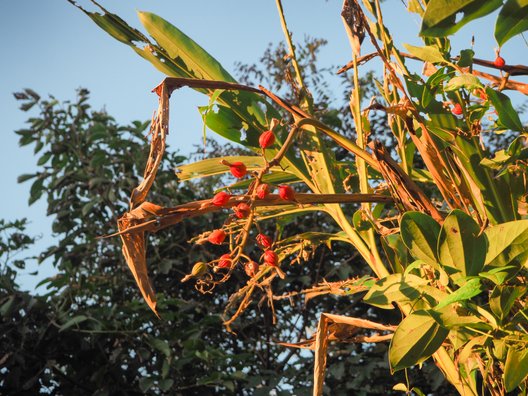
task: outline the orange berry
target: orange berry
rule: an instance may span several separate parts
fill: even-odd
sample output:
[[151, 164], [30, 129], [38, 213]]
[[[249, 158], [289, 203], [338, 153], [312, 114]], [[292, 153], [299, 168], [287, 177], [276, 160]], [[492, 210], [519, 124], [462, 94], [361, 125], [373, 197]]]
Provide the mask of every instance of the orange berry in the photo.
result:
[[264, 256], [264, 263], [270, 266], [275, 267], [277, 266], [279, 259], [278, 260], [278, 255], [272, 250], [266, 250], [264, 253], [263, 258]]
[[463, 110], [461, 105], [458, 103], [456, 103], [451, 110], [454, 115], [459, 115], [463, 114]]
[[249, 277], [252, 277], [256, 275], [256, 274], [259, 270], [259, 264], [253, 261], [249, 261], [251, 262], [246, 263], [244, 267], [244, 269], [246, 273]]
[[272, 246], [273, 242], [271, 238], [263, 234], [258, 234], [256, 238], [257, 243], [261, 246], [266, 249], [270, 248]]
[[504, 67], [506, 63], [504, 59], [500, 56], [497, 56], [493, 63], [496, 67], [501, 68], [503, 68]]
[[238, 161], [230, 164], [230, 171], [233, 176], [237, 178], [243, 178], [247, 173], [247, 169], [244, 163]]
[[219, 261], [217, 265], [218, 268], [230, 268], [232, 264], [232, 262], [231, 258], [229, 254], [225, 254], [221, 256]]
[[226, 237], [226, 235], [225, 231], [221, 229], [217, 229], [217, 230], [212, 231], [210, 235], [208, 237], [208, 241], [213, 244], [219, 245], [222, 244]]

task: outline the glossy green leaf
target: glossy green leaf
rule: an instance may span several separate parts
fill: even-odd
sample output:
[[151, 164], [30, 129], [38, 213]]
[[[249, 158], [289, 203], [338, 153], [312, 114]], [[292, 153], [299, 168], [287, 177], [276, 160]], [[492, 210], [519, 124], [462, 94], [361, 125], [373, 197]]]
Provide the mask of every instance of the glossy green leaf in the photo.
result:
[[528, 30], [528, 0], [507, 0], [500, 12], [497, 18], [494, 34], [498, 44], [501, 46], [514, 36]]
[[513, 391], [528, 375], [528, 348], [518, 349], [511, 347], [509, 348], [506, 360], [504, 371], [504, 382], [507, 393]]
[[428, 310], [428, 313], [436, 320], [438, 324], [447, 329], [456, 329], [461, 327], [470, 328], [477, 328], [484, 331], [491, 330], [491, 327], [482, 320], [477, 317], [477, 316], [466, 311], [460, 310], [455, 306], [445, 306], [441, 308], [437, 307], [433, 309]]
[[396, 371], [413, 366], [424, 361], [432, 355], [442, 344], [450, 331], [440, 326], [430, 314], [425, 311], [416, 311], [405, 318], [400, 324], [395, 332], [390, 344], [389, 353], [389, 360], [392, 371]]
[[486, 93], [489, 99], [492, 103], [496, 110], [498, 114], [498, 120], [497, 122], [498, 126], [507, 129], [514, 131], [523, 131], [523, 125], [519, 117], [518, 112], [514, 109], [509, 97], [501, 92], [495, 90], [489, 87], [486, 88]]
[[464, 88], [468, 90], [472, 90], [478, 88], [482, 88], [483, 86], [479, 79], [475, 76], [471, 74], [462, 74], [454, 77], [445, 85], [444, 90], [447, 91], [454, 91], [459, 89]]
[[479, 235], [480, 231], [479, 225], [467, 214], [459, 210], [453, 210], [445, 220], [440, 232], [438, 240], [438, 255], [440, 262], [446, 269], [447, 273], [455, 273], [459, 272], [462, 276], [472, 276], [477, 275], [482, 270], [484, 263], [486, 254], [487, 244], [485, 235]]
[[528, 220], [519, 220], [502, 224], [486, 229], [485, 234], [488, 240], [488, 248], [485, 260], [485, 264], [488, 271], [493, 268], [497, 268], [509, 266], [514, 266], [518, 270], [522, 267], [528, 266]]
[[440, 225], [431, 217], [420, 212], [409, 211], [403, 215], [400, 224], [401, 237], [404, 243], [412, 254], [414, 258], [422, 260], [433, 266], [437, 266], [437, 242], [440, 231]]
[[441, 309], [453, 303], [468, 300], [480, 294], [485, 288], [479, 278], [472, 278], [463, 285], [458, 289], [439, 302], [435, 309]]
[[[466, 24], [471, 21], [491, 13], [502, 5], [502, 0], [430, 0], [427, 5], [423, 18], [420, 35], [424, 36], [443, 37], [453, 34]], [[463, 13], [463, 17], [457, 21], [457, 14]]]
[[196, 78], [232, 82], [236, 80], [223, 68], [221, 64], [193, 40], [173, 25], [164, 19], [152, 13], [146, 12], [138, 12], [138, 17], [145, 28], [161, 47], [165, 49], [171, 58], [181, 58], [185, 64], [191, 71]]
[[422, 287], [429, 283], [425, 280], [415, 275], [409, 274], [405, 275], [401, 274], [392, 274], [376, 282], [370, 289], [368, 293], [364, 296], [363, 301], [368, 304], [385, 309], [393, 309], [394, 307], [391, 303], [403, 303], [413, 301], [419, 298], [423, 293]]
[[413, 55], [424, 61], [434, 63], [445, 63], [446, 61], [443, 55], [440, 51], [437, 46], [428, 46], [420, 47], [407, 44], [403, 44], [406, 49]]

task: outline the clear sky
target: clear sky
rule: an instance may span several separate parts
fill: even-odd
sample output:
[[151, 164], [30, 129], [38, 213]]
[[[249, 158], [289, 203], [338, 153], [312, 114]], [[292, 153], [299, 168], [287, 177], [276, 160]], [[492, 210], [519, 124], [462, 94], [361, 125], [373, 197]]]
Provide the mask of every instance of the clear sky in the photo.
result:
[[[12, 93], [28, 87], [43, 95], [51, 94], [60, 100], [73, 99], [77, 88], [82, 87], [91, 90], [91, 103], [96, 110], [103, 107], [121, 123], [149, 119], [156, 106], [156, 96], [149, 91], [165, 77], [126, 46], [112, 39], [86, 16], [65, 0], [0, 0], [0, 32], [4, 40], [4, 49], [0, 63], [0, 114], [2, 118], [2, 143], [0, 147], [0, 174], [2, 182], [2, 193], [0, 197], [0, 218], [11, 220], [27, 217], [32, 221], [28, 231], [31, 235], [41, 235], [39, 250], [52, 244], [51, 221], [45, 217], [45, 201], [27, 207], [30, 184], [17, 185], [16, 179], [19, 174], [34, 172], [36, 161], [30, 148], [19, 148], [14, 130], [22, 128], [29, 114], [19, 111]], [[217, 58], [228, 71], [233, 71], [235, 62], [256, 63], [270, 42], [277, 43], [283, 38], [274, 0], [243, 1], [225, 0], [198, 0], [188, 1], [166, 0], [100, 0], [103, 6], [120, 16], [133, 26], [142, 30], [136, 15], [136, 10], [149, 11], [158, 14], [177, 26]], [[328, 40], [329, 44], [321, 53], [322, 65], [344, 65], [350, 58], [350, 50], [340, 17], [341, 0], [283, 0], [284, 9], [295, 42], [307, 35]], [[188, 90], [176, 94], [171, 101], [171, 131], [169, 144], [187, 154], [194, 144], [199, 144], [202, 132], [201, 121], [196, 107], [208, 103], [207, 98]], [[386, 0], [383, 5], [385, 19], [398, 47], [403, 43], [418, 44], [419, 17], [408, 13], [401, 0]], [[456, 55], [459, 49], [468, 48], [474, 34], [476, 57], [494, 60], [493, 26], [496, 15], [492, 15], [464, 27], [454, 45]], [[504, 46], [502, 54], [509, 64], [528, 63], [528, 47], [519, 35]], [[24, 287], [31, 289], [37, 283], [29, 277], [23, 277]], [[45, 263], [40, 273], [49, 274], [50, 270]], [[521, 103], [525, 98], [514, 96], [515, 103]], [[79, 1], [83, 5], [93, 9], [86, 1]], [[364, 71], [377, 66], [374, 62], [371, 67], [364, 67]], [[364, 54], [370, 50], [367, 45]]]

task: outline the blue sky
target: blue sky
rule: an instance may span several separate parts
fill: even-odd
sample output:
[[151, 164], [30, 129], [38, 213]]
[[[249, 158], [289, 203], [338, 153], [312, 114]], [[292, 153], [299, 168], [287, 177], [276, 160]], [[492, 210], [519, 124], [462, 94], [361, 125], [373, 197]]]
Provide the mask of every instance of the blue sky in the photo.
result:
[[[22, 128], [29, 114], [19, 111], [12, 93], [27, 87], [43, 95], [52, 94], [60, 100], [73, 99], [77, 88], [82, 87], [91, 90], [91, 102], [95, 109], [104, 108], [121, 123], [149, 119], [156, 106], [156, 97], [149, 91], [165, 77], [127, 47], [111, 38], [87, 17], [65, 0], [34, 1], [30, 0], [2, 0], [0, 4], [0, 32], [4, 40], [4, 51], [0, 65], [0, 113], [2, 117], [2, 144], [0, 148], [0, 168], [3, 192], [0, 196], [0, 217], [10, 220], [27, 217], [32, 221], [28, 233], [42, 236], [37, 249], [44, 248], [52, 243], [51, 222], [45, 215], [45, 202], [38, 202], [31, 207], [27, 206], [30, 184], [17, 185], [17, 175], [34, 172], [36, 160], [30, 148], [19, 148], [14, 130]], [[136, 10], [150, 11], [164, 17], [185, 32], [218, 59], [228, 71], [233, 71], [235, 62], [255, 63], [270, 43], [278, 43], [283, 38], [274, 0], [244, 1], [225, 0], [221, 1], [127, 0], [101, 0], [102, 4], [137, 28], [142, 28], [136, 16]], [[306, 35], [327, 39], [329, 43], [321, 54], [322, 65], [344, 65], [350, 58], [350, 50], [340, 17], [341, 0], [283, 0], [284, 9], [295, 42]], [[186, 89], [173, 96], [169, 144], [185, 153], [200, 142], [202, 131], [201, 121], [196, 107], [207, 103], [207, 98]], [[385, 20], [400, 48], [402, 43], [421, 44], [417, 34], [419, 27], [419, 17], [408, 13], [401, 1], [387, 0], [383, 5]], [[472, 34], [476, 40], [476, 57], [494, 60], [493, 27], [495, 16], [493, 15], [464, 27], [453, 44], [455, 51], [469, 47]], [[527, 46], [519, 36], [506, 44], [501, 53], [509, 64], [528, 63]], [[37, 283], [27, 276], [22, 278], [25, 287], [31, 289]], [[50, 274], [49, 264], [44, 264], [40, 274]], [[514, 102], [519, 103], [525, 99], [514, 95]], [[363, 69], [377, 68], [379, 64], [374, 63]], [[367, 45], [363, 53], [370, 52]]]

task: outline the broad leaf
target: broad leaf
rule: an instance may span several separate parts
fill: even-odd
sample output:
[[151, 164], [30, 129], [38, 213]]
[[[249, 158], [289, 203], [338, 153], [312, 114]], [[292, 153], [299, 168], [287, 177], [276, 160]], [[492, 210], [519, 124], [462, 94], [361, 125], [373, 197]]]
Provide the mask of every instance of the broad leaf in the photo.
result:
[[425, 280], [415, 275], [409, 274], [405, 275], [401, 274], [392, 274], [376, 282], [362, 300], [366, 303], [384, 309], [394, 309], [393, 302], [401, 303], [410, 302], [420, 298], [423, 292], [421, 288], [429, 283]]
[[487, 244], [485, 235], [479, 235], [480, 231], [479, 225], [467, 214], [459, 210], [453, 210], [446, 219], [441, 229], [438, 240], [438, 256], [441, 264], [445, 267], [447, 272], [452, 274], [459, 272], [463, 276], [472, 276], [477, 275], [482, 269], [485, 260]]
[[450, 331], [441, 327], [429, 313], [425, 311], [416, 311], [405, 318], [400, 324], [395, 332], [390, 344], [389, 353], [389, 360], [392, 371], [396, 371], [413, 366], [424, 361], [432, 355], [442, 344]]
[[407, 44], [403, 44], [406, 49], [413, 55], [424, 61], [432, 63], [445, 63], [446, 60], [440, 51], [437, 46], [429, 46], [419, 47]]
[[509, 266], [514, 266], [518, 270], [522, 267], [528, 265], [528, 220], [520, 220], [502, 224], [486, 229], [485, 233], [488, 240], [488, 248], [485, 260], [485, 264], [488, 269]]
[[520, 350], [510, 347], [507, 356], [504, 371], [504, 381], [505, 387], [507, 392], [511, 392], [525, 379], [528, 374], [528, 348], [524, 348]]
[[422, 213], [409, 211], [405, 213], [402, 217], [400, 224], [401, 237], [404, 243], [412, 254], [414, 258], [422, 260], [433, 266], [437, 267], [437, 242], [440, 231], [440, 225], [431, 217]]
[[[430, 0], [424, 13], [420, 35], [424, 36], [443, 37], [453, 34], [466, 24], [471, 21], [491, 13], [502, 5], [502, 0]], [[463, 17], [457, 21], [457, 14], [463, 13]]]
[[523, 125], [519, 117], [518, 113], [513, 107], [510, 99], [508, 96], [489, 87], [486, 89], [486, 93], [489, 99], [492, 103], [496, 110], [498, 114], [498, 119], [497, 123], [500, 128], [509, 129], [513, 131], [523, 131]]
[[463, 88], [470, 90], [483, 87], [483, 86], [479, 79], [475, 76], [471, 74], [462, 74], [454, 77], [445, 85], [444, 90], [447, 91], [454, 91]]
[[499, 46], [501, 46], [514, 36], [528, 30], [528, 0], [507, 0], [500, 12], [497, 19], [495, 29], [495, 37]]

